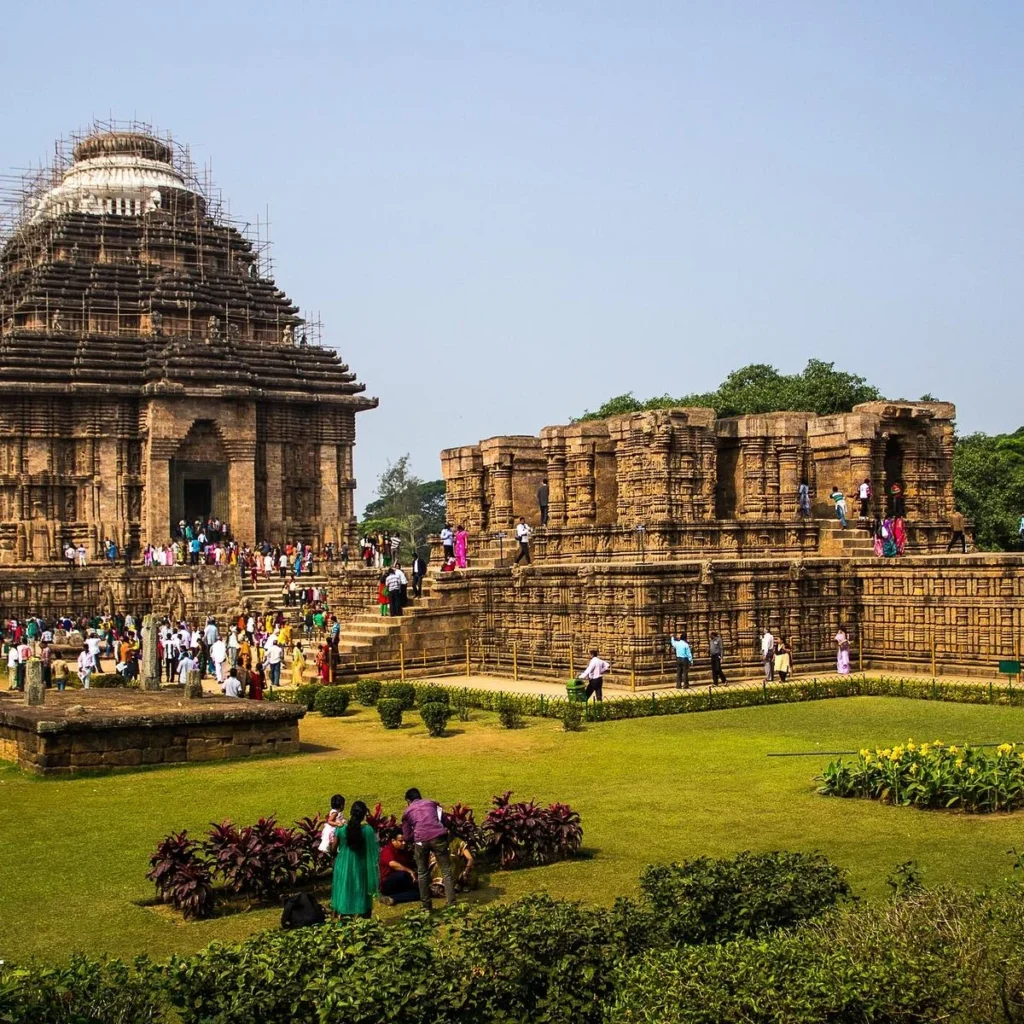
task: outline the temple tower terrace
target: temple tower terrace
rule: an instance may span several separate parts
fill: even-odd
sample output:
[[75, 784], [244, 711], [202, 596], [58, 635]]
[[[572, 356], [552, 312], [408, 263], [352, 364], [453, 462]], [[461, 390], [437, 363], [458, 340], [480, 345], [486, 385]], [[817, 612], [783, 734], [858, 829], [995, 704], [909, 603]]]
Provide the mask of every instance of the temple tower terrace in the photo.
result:
[[85, 544], [93, 558], [106, 538], [131, 548], [166, 542], [179, 519], [221, 518], [240, 541], [297, 536], [317, 544], [354, 539], [353, 464], [356, 413], [377, 405], [333, 350], [322, 346], [298, 308], [276, 284], [258, 246], [224, 217], [215, 193], [195, 175], [187, 151], [144, 130], [98, 130], [81, 138], [45, 172], [24, 182], [0, 246], [0, 563], [58, 560], [63, 543]]

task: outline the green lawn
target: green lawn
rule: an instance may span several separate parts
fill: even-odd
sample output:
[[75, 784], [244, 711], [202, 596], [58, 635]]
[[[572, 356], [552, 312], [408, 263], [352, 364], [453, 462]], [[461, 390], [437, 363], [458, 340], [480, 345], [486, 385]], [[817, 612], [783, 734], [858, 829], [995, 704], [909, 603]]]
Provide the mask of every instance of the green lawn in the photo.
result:
[[767, 751], [852, 750], [912, 739], [948, 742], [1024, 740], [1024, 709], [873, 698], [858, 698], [597, 724], [578, 734], [564, 734], [555, 722], [531, 719], [522, 731], [502, 731], [493, 716], [476, 711], [470, 724], [452, 722], [453, 736], [429, 739], [414, 712], [400, 732], [384, 732], [374, 711], [359, 710], [338, 720], [308, 716], [301, 728], [307, 751], [292, 758], [195, 766], [62, 781], [41, 780], [0, 768], [0, 958], [23, 959], [31, 952], [54, 956], [76, 948], [127, 955], [144, 951], [158, 956], [196, 949], [215, 939], [235, 939], [277, 923], [278, 911], [267, 909], [184, 925], [136, 903], [153, 893], [145, 877], [149, 854], [159, 837], [182, 826], [200, 832], [208, 822], [228, 816], [242, 824], [274, 811], [285, 822], [324, 809], [335, 790], [399, 812], [406, 787], [413, 785], [448, 804], [460, 800], [483, 812], [491, 795], [509, 788], [524, 797], [568, 801], [581, 812], [590, 859], [492, 876], [488, 896], [513, 897], [538, 889], [560, 896], [605, 901], [632, 891], [643, 864], [751, 849], [822, 850], [848, 871], [857, 892], [877, 896], [895, 863], [917, 859], [929, 884], [951, 879], [984, 884], [1010, 875], [1009, 847], [1024, 845], [1024, 815], [969, 817], [818, 797], [812, 779], [827, 757], [769, 759]]

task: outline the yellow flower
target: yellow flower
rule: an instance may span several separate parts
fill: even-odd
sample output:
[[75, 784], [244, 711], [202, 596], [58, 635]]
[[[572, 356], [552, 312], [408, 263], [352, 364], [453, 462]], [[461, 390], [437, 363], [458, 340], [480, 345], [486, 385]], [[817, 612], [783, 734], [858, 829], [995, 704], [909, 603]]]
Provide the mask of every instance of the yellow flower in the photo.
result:
[[1014, 749], [1012, 744], [1008, 743], [1003, 743], [997, 748], [997, 752], [999, 755], [1003, 755], [1011, 753]]
[[955, 765], [958, 769], [963, 767], [963, 759], [961, 758], [957, 758], [955, 762]]
[[870, 751], [865, 748], [860, 750], [860, 757], [864, 759], [870, 758]]
[[972, 776], [976, 774], [976, 770], [974, 767], [970, 767], [969, 769], [968, 767], [968, 773]]
[[921, 745], [920, 750], [921, 754], [927, 754], [930, 749], [930, 744], [926, 742]]
[[957, 754], [959, 752], [957, 747], [956, 745], [952, 745], [947, 749], [949, 749], [949, 753], [953, 754]]
[[943, 745], [942, 741], [934, 740], [936, 741], [932, 741], [932, 745], [936, 747], [942, 747]]

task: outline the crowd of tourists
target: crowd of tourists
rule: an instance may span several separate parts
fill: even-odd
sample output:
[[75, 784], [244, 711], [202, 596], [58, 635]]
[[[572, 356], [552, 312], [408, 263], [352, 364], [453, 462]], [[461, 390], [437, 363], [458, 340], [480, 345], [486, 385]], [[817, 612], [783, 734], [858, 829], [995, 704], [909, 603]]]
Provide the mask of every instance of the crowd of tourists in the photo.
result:
[[[418, 789], [412, 787], [405, 793], [406, 807], [398, 834], [379, 844], [376, 831], [368, 824], [369, 810], [365, 801], [356, 800], [345, 818], [345, 798], [339, 794], [332, 797], [330, 810], [321, 834], [320, 851], [334, 857], [330, 909], [339, 917], [371, 917], [374, 898], [386, 906], [418, 900], [425, 909], [432, 910], [433, 898], [443, 896], [449, 906], [454, 905], [457, 892], [475, 888], [478, 883], [475, 860], [467, 844], [450, 833], [448, 819], [440, 803], [423, 797]], [[281, 925], [290, 928], [320, 922], [324, 915], [312, 898], [306, 894], [287, 903]]]

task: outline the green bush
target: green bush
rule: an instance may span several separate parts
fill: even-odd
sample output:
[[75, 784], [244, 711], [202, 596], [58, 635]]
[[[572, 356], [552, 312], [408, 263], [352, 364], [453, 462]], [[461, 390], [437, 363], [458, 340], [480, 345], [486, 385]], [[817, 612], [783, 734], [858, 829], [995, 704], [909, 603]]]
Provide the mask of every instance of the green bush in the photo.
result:
[[504, 699], [498, 705], [497, 709], [500, 723], [504, 729], [517, 729], [522, 727], [523, 723], [523, 716], [518, 702], [514, 699]]
[[90, 678], [90, 688], [124, 688], [128, 687], [128, 683], [122, 675], [116, 671], [111, 673], [94, 673]]
[[434, 684], [416, 686], [416, 701], [418, 705], [431, 704], [442, 704], [446, 706], [450, 706], [450, 690], [448, 688]]
[[584, 707], [581, 703], [573, 701], [567, 701], [562, 708], [562, 726], [564, 731], [569, 732], [577, 732], [582, 730]]
[[717, 942], [740, 936], [754, 937], [810, 919], [850, 898], [850, 889], [842, 871], [821, 854], [778, 852], [759, 854], [744, 852], [731, 859], [700, 858], [672, 865], [650, 865], [641, 873], [640, 888], [646, 903], [656, 913], [670, 943], [700, 943]]
[[386, 729], [397, 729], [401, 726], [403, 710], [401, 702], [395, 698], [381, 697], [377, 703], [377, 709], [381, 722]]
[[435, 737], [439, 737], [444, 735], [451, 712], [447, 704], [439, 703], [425, 703], [420, 706], [420, 714], [429, 734]]
[[398, 700], [403, 711], [411, 710], [416, 704], [416, 687], [411, 683], [396, 681], [391, 681], [383, 684], [380, 695], [381, 698]]
[[451, 695], [450, 706], [453, 712], [461, 723], [470, 721], [470, 710], [471, 706], [469, 698], [465, 690], [461, 688], [456, 687]]
[[356, 698], [359, 703], [365, 707], [371, 707], [375, 706], [381, 694], [381, 681], [374, 679], [361, 679], [356, 685]]
[[0, 1021], [39, 1024], [138, 1024], [149, 1024], [166, 1020], [161, 969], [144, 957], [137, 958], [132, 965], [104, 957], [92, 959], [81, 953], [72, 953], [67, 962], [55, 967], [32, 964], [18, 967], [0, 962]]
[[329, 717], [335, 717], [344, 714], [350, 702], [350, 694], [348, 689], [338, 686], [319, 686], [315, 696], [314, 709], [323, 715]]
[[307, 711], [313, 711], [315, 707], [315, 702], [318, 694], [323, 687], [318, 683], [300, 685], [292, 691], [293, 702], [301, 706], [305, 707]]

